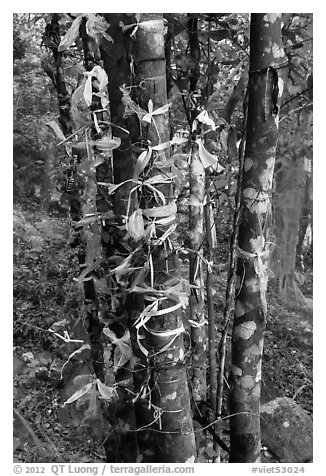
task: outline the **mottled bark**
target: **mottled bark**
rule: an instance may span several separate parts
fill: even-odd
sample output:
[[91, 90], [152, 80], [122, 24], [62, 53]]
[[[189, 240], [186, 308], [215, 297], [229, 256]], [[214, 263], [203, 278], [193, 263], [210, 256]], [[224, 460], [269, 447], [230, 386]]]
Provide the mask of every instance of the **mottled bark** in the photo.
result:
[[[178, 283], [176, 256], [172, 246], [170, 236], [164, 237], [173, 224], [173, 213], [169, 212], [165, 217], [172, 220], [167, 224], [156, 225], [156, 237], [152, 236], [146, 244], [147, 252], [151, 257], [153, 265], [148, 281], [156, 289], [152, 294], [163, 295], [167, 298], [160, 302], [153, 316], [146, 324], [144, 344], [147, 348], [150, 374], [151, 400], [159, 411], [156, 420], [157, 441], [156, 454], [157, 462], [192, 462], [195, 457], [195, 442], [193, 430], [188, 386], [183, 347], [183, 327], [179, 304], [177, 304], [178, 310], [166, 312], [163, 310], [176, 306], [176, 301], [169, 298], [168, 293], [171, 286]], [[164, 26], [162, 14], [139, 14], [138, 27], [135, 36], [135, 68], [140, 87], [138, 92], [140, 106], [147, 111], [152, 101], [153, 111], [167, 105], [166, 76], [166, 66], [164, 50]], [[154, 150], [147, 172], [146, 177], [164, 176], [167, 178], [171, 177], [171, 169], [168, 161], [170, 132], [168, 111], [153, 115], [148, 126], [143, 124], [143, 136], [148, 145], [166, 144], [162, 150]], [[154, 219], [147, 215], [149, 221], [155, 222], [155, 209], [159, 210], [162, 206], [152, 193], [144, 193], [139, 205], [143, 211], [153, 209], [149, 214], [154, 214]], [[172, 183], [158, 183], [155, 188], [164, 195], [166, 205], [173, 205], [174, 197]], [[145, 304], [152, 302], [145, 299]]]
[[207, 388], [206, 379], [206, 374], [207, 366], [206, 362], [207, 354], [207, 345], [206, 341], [207, 335], [205, 321], [204, 293], [205, 287], [203, 269], [204, 211], [205, 189], [205, 170], [198, 154], [198, 145], [194, 144], [192, 148], [189, 171], [190, 194], [189, 203], [189, 281], [192, 286], [189, 301], [189, 316], [191, 327], [192, 355], [193, 359], [192, 366], [192, 392], [195, 401], [205, 401]]
[[260, 462], [260, 419], [259, 415], [260, 397], [262, 352], [267, 309], [266, 299], [267, 277], [268, 237], [271, 215], [271, 206], [270, 199], [278, 134], [278, 103], [284, 85], [280, 77], [280, 68], [286, 61], [281, 39], [281, 14], [252, 14], [250, 32], [250, 61], [248, 118], [242, 188], [242, 214], [239, 227], [237, 285], [232, 343], [231, 394], [231, 447], [230, 462]]
[[[193, 397], [196, 402], [205, 401], [207, 388], [206, 379], [207, 364], [206, 363], [207, 353], [205, 317], [204, 292], [205, 288], [203, 270], [204, 209], [205, 193], [205, 169], [199, 156], [197, 143], [193, 142], [191, 152], [189, 170], [189, 184], [190, 188], [189, 209], [189, 281], [192, 286], [189, 301], [189, 321], [191, 325], [192, 357], [192, 391]], [[191, 61], [189, 91], [190, 98], [196, 91], [199, 75], [200, 46], [197, 33], [198, 23], [198, 19], [196, 14], [188, 14], [188, 23], [189, 45]], [[190, 115], [192, 123], [200, 111], [199, 104], [194, 100], [190, 109]], [[200, 137], [200, 126], [198, 126], [198, 130], [193, 133], [193, 139]]]

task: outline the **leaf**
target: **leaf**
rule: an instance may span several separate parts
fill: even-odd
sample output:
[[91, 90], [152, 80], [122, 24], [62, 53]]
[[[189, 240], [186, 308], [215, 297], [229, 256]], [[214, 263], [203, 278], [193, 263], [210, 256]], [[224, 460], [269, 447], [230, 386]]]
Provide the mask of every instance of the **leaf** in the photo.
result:
[[205, 31], [198, 31], [198, 35], [199, 39], [205, 40], [208, 38], [209, 38], [215, 41], [220, 41], [224, 39], [229, 38], [229, 31], [226, 29], [219, 29], [221, 30], [217, 30], [211, 31], [213, 30]]
[[106, 327], [103, 328], [103, 333], [110, 339], [113, 344], [115, 344], [118, 339], [115, 333], [110, 328]]
[[63, 407], [68, 404], [72, 403], [77, 400], [81, 398], [83, 396], [89, 393], [93, 385], [93, 383], [92, 382], [85, 385], [81, 388], [76, 391], [73, 395], [64, 402]]
[[171, 146], [171, 142], [169, 141], [161, 143], [157, 144], [159, 145], [153, 146], [153, 150], [158, 151], [164, 150], [170, 147]]
[[116, 390], [112, 387], [108, 387], [104, 384], [98, 379], [96, 379], [97, 386], [100, 393], [103, 398], [110, 401], [114, 398], [113, 397], [117, 395], [117, 394]]
[[118, 137], [113, 137], [105, 136], [93, 142], [93, 145], [98, 149], [104, 151], [109, 151], [118, 148], [121, 144], [121, 139]]
[[199, 156], [205, 169], [209, 167], [216, 167], [218, 164], [218, 158], [214, 155], [210, 154], [204, 147], [202, 139], [198, 138], [200, 139], [195, 140], [198, 145], [199, 149]]
[[86, 114], [87, 106], [84, 99], [83, 94], [86, 80], [83, 80], [82, 84], [74, 91], [71, 97], [71, 112], [73, 121], [76, 127], [80, 127], [85, 126], [85, 123], [87, 123]]
[[208, 116], [208, 112], [205, 110], [203, 110], [195, 119], [194, 124], [192, 130], [196, 130], [196, 126], [195, 121], [198, 121], [208, 126], [214, 131], [216, 130], [216, 127], [214, 121]]
[[91, 106], [92, 102], [92, 77], [90, 74], [87, 78], [84, 88], [83, 95], [85, 101], [87, 105], [87, 106]]
[[62, 320], [58, 321], [52, 324], [51, 328], [55, 331], [56, 331], [63, 327], [67, 327], [66, 326], [68, 322], [67, 318]]
[[128, 255], [122, 262], [122, 263], [115, 268], [113, 270], [114, 273], [118, 282], [120, 283], [124, 282], [120, 279], [127, 274], [129, 274], [132, 269], [130, 266], [132, 259], [132, 255]]
[[90, 349], [90, 345], [88, 344], [83, 344], [82, 346], [70, 354], [67, 360], [63, 365], [61, 369], [61, 377], [62, 379], [62, 375], [64, 367], [66, 366], [71, 359], [71, 358], [80, 353], [84, 350], [89, 349]]
[[157, 207], [149, 208], [143, 210], [143, 215], [147, 217], [156, 217], [154, 218], [163, 217], [168, 217], [172, 216], [174, 217], [177, 212], [177, 208], [176, 203], [174, 200], [167, 205], [161, 207]]
[[74, 149], [79, 150], [87, 150], [87, 145], [85, 141], [81, 141], [77, 142], [74, 142], [73, 145]]
[[149, 100], [148, 106], [149, 112], [144, 115], [142, 119], [144, 122], [151, 123], [152, 119], [152, 116], [167, 113], [170, 106], [170, 104], [167, 104], [159, 108], [154, 111], [153, 108], [153, 104], [151, 100]]
[[83, 16], [79, 15], [72, 23], [72, 24], [66, 34], [62, 39], [58, 48], [59, 53], [60, 52], [64, 51], [72, 45], [75, 41], [79, 35], [79, 28], [81, 24]]
[[72, 381], [74, 386], [77, 387], [81, 388], [83, 386], [89, 383], [93, 380], [93, 375], [91, 374], [79, 374], [74, 377]]
[[89, 13], [88, 12], [87, 17], [86, 28], [87, 34], [93, 38], [99, 43], [102, 37], [111, 42], [113, 42], [112, 38], [106, 31], [110, 26], [102, 16], [97, 14]]
[[161, 174], [157, 174], [157, 175], [150, 177], [146, 179], [145, 184], [149, 184], [153, 185], [160, 184], [169, 183], [173, 182], [173, 176], [169, 177], [166, 175]]
[[155, 187], [150, 184], [147, 181], [143, 183], [153, 191], [154, 196], [157, 203], [159, 203], [160, 200], [164, 206], [166, 202], [165, 197], [162, 191], [159, 190]]
[[136, 104], [131, 98], [128, 90], [124, 85], [119, 87], [123, 95], [122, 98], [122, 102], [125, 107], [124, 116], [124, 117], [128, 117], [133, 114], [136, 114], [139, 119], [141, 121], [146, 113], [146, 111]]
[[124, 366], [131, 358], [133, 354], [131, 344], [126, 343], [121, 340], [117, 341], [117, 346], [114, 353], [114, 370], [115, 372], [120, 368]]
[[86, 420], [90, 420], [93, 421], [98, 415], [99, 407], [99, 403], [97, 397], [97, 391], [95, 386], [94, 385], [90, 393], [89, 404], [88, 408], [85, 412], [85, 416]]
[[135, 241], [139, 241], [140, 239], [144, 237], [145, 233], [143, 216], [142, 213], [142, 209], [138, 209], [133, 212], [133, 213], [128, 219], [128, 220], [126, 224], [126, 228], [129, 234]]
[[152, 155], [152, 148], [150, 147], [149, 146], [148, 150], [143, 151], [139, 156], [135, 165], [133, 177], [135, 180], [139, 178], [140, 173], [144, 170], [148, 163]]
[[78, 228], [82, 226], [92, 224], [98, 222], [100, 218], [98, 215], [92, 215], [94, 216], [86, 217], [84, 218], [75, 223], [74, 226], [76, 228]]
[[62, 131], [61, 127], [59, 125], [56, 121], [51, 120], [45, 124], [47, 125], [52, 129], [56, 136], [59, 140], [64, 141], [66, 140], [66, 138]]

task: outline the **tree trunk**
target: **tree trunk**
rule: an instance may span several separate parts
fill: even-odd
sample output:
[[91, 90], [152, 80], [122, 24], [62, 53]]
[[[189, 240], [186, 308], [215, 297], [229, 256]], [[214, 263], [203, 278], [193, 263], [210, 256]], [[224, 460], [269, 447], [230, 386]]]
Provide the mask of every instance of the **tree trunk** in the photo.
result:
[[[59, 112], [59, 123], [63, 133], [66, 138], [72, 134], [74, 125], [71, 110], [71, 96], [67, 88], [64, 75], [63, 52], [58, 50], [61, 39], [59, 20], [60, 20], [60, 14], [54, 12], [51, 17], [51, 21], [46, 25], [43, 37], [44, 44], [52, 51], [52, 57], [53, 63], [50, 59], [45, 58], [42, 63], [43, 68], [53, 83], [57, 93]], [[70, 211], [70, 216], [73, 221], [79, 221], [81, 217], [81, 212], [78, 187], [77, 168], [78, 155], [71, 157], [70, 166], [67, 171], [67, 180], [62, 203], [67, 200]]]
[[[113, 205], [116, 222], [122, 227], [128, 211], [128, 203], [130, 203], [130, 214], [136, 209], [137, 195], [129, 195], [134, 184], [128, 180], [132, 179], [136, 162], [133, 152], [133, 144], [137, 142], [139, 137], [139, 124], [135, 115], [124, 117], [125, 108], [122, 101], [123, 94], [120, 88], [124, 85], [128, 87], [132, 84], [131, 58], [132, 38], [121, 29], [121, 22], [126, 25], [135, 23], [135, 17], [126, 14], [102, 14], [110, 26], [108, 32], [115, 42], [102, 41], [101, 52], [105, 69], [108, 75], [108, 87], [110, 99], [110, 109], [114, 135], [120, 138], [121, 142], [120, 147], [113, 150], [113, 178], [115, 184], [124, 183], [117, 190], [113, 198]], [[123, 286], [118, 287], [114, 297], [119, 302], [114, 312], [116, 319], [125, 331], [130, 331], [133, 353], [140, 363], [134, 366], [129, 362], [124, 365], [116, 376], [117, 383], [121, 382], [117, 412], [117, 417], [123, 422], [119, 437], [123, 462], [138, 462], [138, 452], [142, 454], [146, 447], [150, 451], [149, 436], [145, 431], [135, 432], [136, 427], [141, 427], [150, 422], [143, 417], [143, 408], [137, 400], [134, 406], [132, 401], [134, 393], [139, 391], [144, 381], [144, 358], [138, 348], [135, 335], [135, 330], [132, 325], [142, 309], [142, 296], [138, 297], [133, 293], [129, 293], [126, 300]], [[138, 243], [132, 243], [130, 239], [125, 239], [125, 229], [120, 230], [116, 227], [108, 226], [105, 230], [108, 236], [105, 246], [105, 252], [107, 258], [126, 254], [130, 249], [135, 249]], [[114, 320], [110, 326], [114, 332], [117, 324]], [[108, 445], [117, 437], [113, 433]]]
[[[105, 373], [103, 353], [103, 335], [102, 333], [103, 325], [100, 321], [98, 311], [98, 301], [95, 286], [94, 273], [91, 271], [84, 276], [84, 292], [85, 304], [88, 321], [88, 330], [91, 346], [91, 359], [96, 376], [104, 383], [105, 381]], [[97, 163], [97, 156], [101, 155], [90, 144], [86, 149], [86, 153], [80, 166], [81, 171], [85, 177], [85, 186], [83, 192], [83, 201], [82, 208], [83, 218], [92, 217], [96, 217], [98, 212], [97, 201], [97, 178], [96, 169], [102, 160]], [[98, 268], [102, 257], [102, 245], [101, 241], [102, 233], [100, 220], [95, 219], [93, 223], [83, 225], [82, 239], [85, 244], [85, 262], [80, 265], [85, 268]], [[83, 18], [80, 28], [80, 35], [83, 43], [84, 63], [87, 72], [92, 71], [94, 67], [99, 66], [100, 62], [100, 57], [94, 40], [87, 34], [86, 25], [86, 18]], [[96, 112], [103, 109], [99, 95], [99, 91], [92, 77], [92, 85], [93, 91], [90, 109], [93, 113], [91, 117], [93, 120], [89, 131], [85, 131], [85, 138], [86, 144], [99, 139], [102, 135], [95, 123], [101, 120], [103, 113]]]
[[205, 170], [199, 157], [197, 144], [193, 144], [190, 161], [189, 174], [190, 193], [189, 206], [189, 246], [190, 250], [189, 257], [189, 281], [192, 286], [189, 301], [189, 321], [191, 325], [192, 357], [192, 391], [195, 402], [206, 401], [206, 393], [207, 389], [206, 378], [207, 365], [206, 361], [207, 357], [207, 335], [205, 321], [204, 293], [205, 287], [203, 271], [203, 245], [204, 235], [203, 231], [204, 221], [205, 177]]
[[[207, 362], [207, 335], [205, 323], [204, 292], [203, 260], [204, 220], [205, 182], [205, 169], [199, 156], [198, 146], [194, 141], [200, 137], [200, 125], [193, 134], [189, 170], [189, 184], [190, 188], [189, 211], [189, 281], [192, 286], [189, 301], [189, 321], [191, 325], [192, 357], [192, 392], [195, 402], [205, 401], [207, 388], [206, 380]], [[196, 14], [188, 14], [189, 43], [191, 62], [189, 94], [190, 98], [196, 91], [199, 75], [200, 46], [197, 33], [198, 21]], [[191, 102], [190, 115], [192, 123], [201, 110], [195, 98]]]
[[146, 148], [160, 146], [155, 150], [151, 150], [152, 155], [148, 165], [145, 169], [144, 182], [157, 178], [156, 192], [144, 186], [140, 204], [143, 216], [147, 219], [149, 228], [154, 231], [148, 238], [144, 248], [149, 260], [150, 269], [146, 285], [151, 287], [151, 292], [145, 293], [145, 305], [154, 306], [149, 319], [144, 325], [139, 324], [139, 330], [146, 339], [142, 341], [149, 363], [149, 372], [150, 400], [154, 406], [157, 432], [157, 462], [193, 462], [195, 458], [195, 445], [183, 345], [183, 325], [180, 311], [181, 303], [178, 296], [171, 300], [171, 286], [178, 286], [177, 262], [171, 239], [174, 227], [175, 206], [171, 171], [169, 161], [170, 140], [169, 117], [167, 108], [166, 67], [164, 51], [164, 24], [162, 14], [138, 14], [135, 33], [135, 59], [136, 73], [139, 83], [139, 104], [145, 111], [154, 112], [160, 108], [164, 108], [159, 113], [151, 115], [147, 121], [142, 121], [142, 136]]
[[206, 174], [205, 181], [206, 190], [205, 219], [206, 243], [206, 258], [208, 265], [207, 264], [206, 285], [207, 310], [208, 324], [208, 338], [209, 360], [210, 407], [211, 413], [210, 418], [211, 422], [216, 420], [217, 390], [217, 357], [216, 334], [215, 317], [213, 297], [212, 293], [213, 283], [213, 249], [212, 228], [216, 226], [212, 219], [211, 206], [210, 178], [207, 172]]
[[273, 256], [278, 284], [278, 290], [282, 298], [288, 303], [294, 302], [299, 305], [305, 303], [305, 299], [297, 285], [295, 279], [295, 270], [299, 232], [300, 219], [303, 203], [307, 174], [304, 168], [304, 157], [297, 157], [289, 160], [289, 166], [284, 173], [278, 173], [276, 182], [275, 207], [275, 238], [276, 246]]
[[309, 226], [312, 234], [312, 174], [307, 172], [307, 176], [305, 182], [305, 186], [302, 209], [301, 212], [299, 230], [298, 242], [297, 249], [297, 266], [301, 271], [305, 271], [305, 257], [309, 251], [313, 240], [306, 240], [307, 233], [309, 233]]
[[237, 291], [235, 305], [235, 313], [232, 340], [231, 399], [231, 447], [230, 462], [260, 462], [260, 418], [259, 414], [263, 341], [266, 319], [267, 306], [266, 302], [268, 237], [271, 215], [270, 199], [278, 134], [278, 103], [283, 87], [283, 82], [279, 76], [280, 67], [286, 63], [281, 37], [281, 14], [252, 14], [250, 32], [250, 60], [248, 117], [242, 189], [242, 215], [239, 228], [237, 277]]
[[71, 116], [70, 99], [70, 95], [67, 89], [64, 75], [64, 71], [62, 58], [63, 52], [58, 51], [58, 49], [61, 39], [59, 20], [61, 15], [57, 13], [52, 13], [51, 22], [46, 25], [45, 32], [43, 37], [44, 43], [52, 52], [54, 63], [54, 69], [51, 64], [45, 60], [43, 63], [43, 68], [52, 81], [57, 92], [59, 109], [59, 121], [64, 135], [67, 137], [72, 133], [73, 121]]

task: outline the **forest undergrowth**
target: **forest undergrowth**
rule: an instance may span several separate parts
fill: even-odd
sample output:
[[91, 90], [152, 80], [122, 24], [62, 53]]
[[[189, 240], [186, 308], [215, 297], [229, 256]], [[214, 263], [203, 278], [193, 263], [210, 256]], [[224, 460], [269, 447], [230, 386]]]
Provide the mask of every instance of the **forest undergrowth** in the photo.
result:
[[[78, 266], [74, 251], [68, 246], [69, 226], [67, 218], [55, 213], [49, 214], [37, 207], [25, 209], [15, 205], [14, 212], [14, 305], [13, 325], [14, 347], [14, 446], [17, 462], [105, 462], [105, 457], [94, 435], [90, 435], [87, 425], [81, 425], [79, 409], [62, 408], [65, 379], [61, 379], [61, 370], [73, 349], [73, 343], [68, 343], [54, 333], [56, 323], [64, 321], [69, 333], [65, 340], [80, 338], [83, 332], [80, 326], [75, 327], [78, 315], [77, 285], [75, 279], [78, 275]], [[292, 398], [312, 415], [312, 311], [293, 304], [290, 309], [278, 299], [276, 285], [271, 279], [268, 294], [268, 318], [263, 361], [262, 402], [281, 396]], [[223, 315], [227, 269], [228, 239], [224, 236], [217, 236], [218, 242], [214, 259], [216, 265], [214, 298], [218, 330]], [[312, 298], [312, 267], [308, 264], [300, 280], [300, 288], [306, 298]], [[78, 372], [72, 360], [66, 367], [71, 372]]]

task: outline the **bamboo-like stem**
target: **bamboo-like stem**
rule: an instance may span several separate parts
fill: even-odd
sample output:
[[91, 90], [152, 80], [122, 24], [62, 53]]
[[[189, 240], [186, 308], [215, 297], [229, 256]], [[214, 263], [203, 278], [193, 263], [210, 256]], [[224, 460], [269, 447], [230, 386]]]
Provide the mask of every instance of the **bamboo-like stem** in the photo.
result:
[[215, 320], [213, 298], [212, 294], [213, 276], [213, 272], [212, 267], [213, 259], [212, 226], [216, 225], [211, 222], [210, 203], [211, 199], [210, 188], [210, 179], [207, 173], [206, 175], [205, 183], [206, 193], [205, 216], [206, 240], [206, 259], [208, 263], [206, 279], [206, 296], [207, 304], [208, 326], [209, 359], [209, 372], [210, 394], [210, 406], [212, 413], [211, 420], [215, 420], [216, 411], [217, 383], [216, 374], [217, 376], [217, 358]]
[[[189, 302], [189, 311], [191, 326], [192, 356], [193, 357], [192, 368], [192, 391], [195, 402], [205, 401], [207, 388], [206, 379], [206, 366], [207, 352], [204, 301], [203, 252], [202, 244], [204, 228], [204, 217], [205, 181], [205, 169], [199, 156], [198, 151], [198, 146], [194, 141], [191, 148], [189, 171], [189, 186], [190, 190], [189, 209], [189, 281], [192, 286]], [[189, 91], [190, 97], [196, 90], [199, 74], [200, 46], [197, 33], [198, 21], [196, 14], [188, 14], [189, 47], [192, 60], [192, 67], [190, 73], [190, 80]], [[190, 112], [192, 122], [199, 113], [198, 106], [195, 103]], [[200, 127], [194, 134], [200, 133]]]
[[[145, 324], [143, 346], [148, 354], [148, 364], [150, 396], [152, 404], [161, 413], [152, 420], [156, 427], [156, 457], [158, 462], [193, 462], [196, 455], [195, 441], [191, 416], [190, 402], [184, 356], [182, 329], [182, 318], [173, 301], [168, 298], [161, 303], [157, 312], [164, 315], [154, 316]], [[139, 105], [146, 110], [151, 101], [154, 111], [167, 105], [166, 76], [166, 66], [164, 52], [164, 29], [163, 16], [159, 14], [139, 14], [142, 27], [137, 30], [135, 44], [135, 70], [141, 85], [139, 89]], [[171, 240], [164, 239], [165, 233], [172, 229], [170, 223], [168, 228], [164, 225], [156, 227], [156, 237], [149, 237], [145, 245], [146, 252], [150, 259], [151, 271], [147, 277], [147, 281], [156, 292], [167, 292], [171, 285], [171, 280], [178, 283], [178, 270], [177, 259]], [[148, 126], [144, 126], [143, 137], [153, 146], [168, 142], [170, 137], [169, 121], [167, 110], [156, 115]], [[148, 177], [164, 173], [168, 177], [172, 176], [168, 160], [170, 151], [166, 149], [159, 151], [153, 151], [150, 166], [144, 170]], [[154, 196], [149, 193], [143, 194], [140, 204], [142, 210], [159, 208], [160, 204]], [[169, 183], [159, 183], [156, 189], [165, 196], [167, 204], [173, 204], [173, 185]], [[163, 312], [170, 308], [174, 310]]]
[[[243, 174], [243, 166], [245, 146], [245, 136], [243, 135], [240, 145], [239, 152], [239, 170], [236, 195], [235, 200], [235, 209], [233, 223], [233, 228], [231, 236], [230, 249], [228, 276], [226, 291], [226, 299], [222, 327], [222, 331], [218, 349], [219, 357], [217, 389], [216, 419], [219, 420], [222, 414], [223, 401], [224, 379], [226, 356], [227, 340], [229, 325], [233, 309], [234, 292], [236, 277], [237, 255], [237, 247], [239, 228], [241, 213], [241, 186]], [[218, 433], [220, 437], [222, 433], [221, 425], [219, 422], [218, 427]], [[244, 132], [246, 127], [246, 117], [245, 115], [244, 128]], [[218, 447], [218, 453], [220, 450]]]

